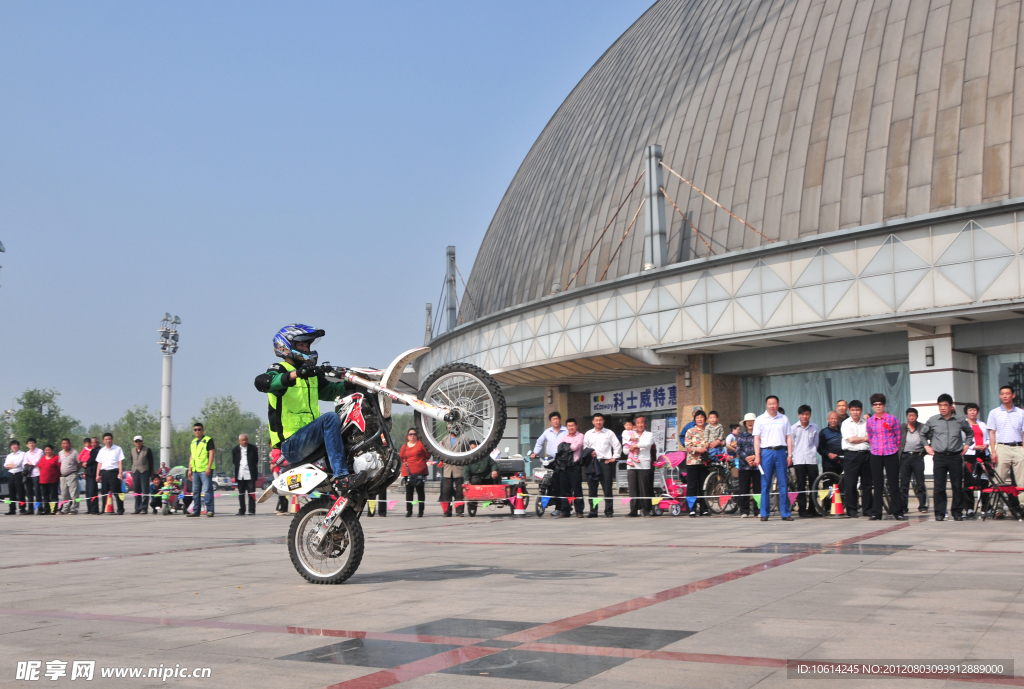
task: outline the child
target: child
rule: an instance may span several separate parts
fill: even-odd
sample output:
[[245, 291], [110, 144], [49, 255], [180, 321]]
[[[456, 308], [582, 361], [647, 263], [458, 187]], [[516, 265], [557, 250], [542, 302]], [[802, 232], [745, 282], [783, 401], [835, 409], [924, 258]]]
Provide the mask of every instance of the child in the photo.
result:
[[153, 514], [157, 514], [162, 506], [162, 488], [163, 482], [160, 475], [156, 475], [151, 479], [150, 490], [149, 492], [151, 496], [150, 501], [150, 505]]
[[[624, 429], [622, 435], [622, 448], [625, 449], [632, 445], [640, 436], [635, 432], [633, 422], [627, 421], [624, 425]], [[635, 462], [636, 458], [635, 453], [629, 453], [627, 457], [627, 468], [639, 468], [639, 463]]]
[[708, 422], [705, 432], [705, 436], [708, 446], [708, 451], [712, 458], [717, 459], [722, 459], [725, 454], [725, 433], [723, 428], [718, 419], [718, 413], [713, 410], [708, 413]]
[[729, 456], [731, 465], [739, 467], [736, 461], [737, 444], [736, 439], [740, 432], [741, 424], [730, 424], [730, 432], [725, 439], [725, 453]]

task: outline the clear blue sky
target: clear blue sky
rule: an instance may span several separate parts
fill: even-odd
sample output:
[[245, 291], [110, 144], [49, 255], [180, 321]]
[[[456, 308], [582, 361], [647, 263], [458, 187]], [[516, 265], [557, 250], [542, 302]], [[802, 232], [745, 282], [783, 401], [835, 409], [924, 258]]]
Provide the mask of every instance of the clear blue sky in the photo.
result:
[[3, 2], [0, 6], [0, 238], [8, 252], [0, 255], [0, 409], [27, 387], [56, 387], [64, 409], [84, 423], [111, 422], [133, 404], [159, 409], [160, 367], [156, 328], [165, 310], [181, 316], [181, 350], [175, 358], [174, 422], [186, 424], [208, 396], [232, 394], [248, 409], [263, 415], [267, 406], [251, 382], [272, 360], [272, 334], [285, 323], [304, 322], [327, 330], [320, 355], [335, 364], [385, 366], [396, 353], [422, 343], [424, 303], [436, 301], [443, 275], [445, 245], [457, 245], [457, 262], [466, 278], [491, 216], [528, 149], [563, 99], [604, 50], [649, 6], [649, 0], [517, 2], [286, 3], [65, 3]]

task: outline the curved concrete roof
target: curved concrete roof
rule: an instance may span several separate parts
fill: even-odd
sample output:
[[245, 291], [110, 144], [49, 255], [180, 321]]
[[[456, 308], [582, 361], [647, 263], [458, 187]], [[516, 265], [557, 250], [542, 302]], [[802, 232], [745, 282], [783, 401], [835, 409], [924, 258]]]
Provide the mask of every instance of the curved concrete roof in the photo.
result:
[[[607, 281], [641, 270], [643, 218], [622, 238], [642, 195], [642, 183], [603, 238], [597, 239], [642, 169], [645, 146], [662, 144], [665, 162], [772, 239], [788, 239], [1024, 195], [1024, 128], [1011, 151], [1011, 130], [1023, 127], [1024, 98], [1013, 101], [1015, 69], [1024, 66], [1024, 51], [1017, 52], [1021, 2], [913, 0], [659, 0], [608, 49], [563, 102], [529, 152], [494, 215], [469, 278], [464, 322], [550, 294], [554, 282], [564, 288], [588, 251], [594, 250], [572, 287], [595, 283], [607, 266]], [[719, 253], [767, 243], [667, 173], [666, 189]], [[682, 218], [666, 203], [670, 258], [680, 260], [709, 255], [700, 239], [681, 237]]]

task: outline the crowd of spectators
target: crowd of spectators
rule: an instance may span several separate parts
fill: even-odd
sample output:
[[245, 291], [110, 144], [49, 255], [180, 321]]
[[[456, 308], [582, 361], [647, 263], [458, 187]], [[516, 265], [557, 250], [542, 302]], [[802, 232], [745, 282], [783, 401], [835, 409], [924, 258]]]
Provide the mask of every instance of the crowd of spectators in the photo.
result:
[[[214, 516], [213, 475], [216, 465], [214, 440], [206, 435], [202, 423], [196, 423], [193, 428], [195, 437], [190, 446], [189, 464], [183, 473], [177, 473], [165, 465], [157, 465], [152, 449], [146, 446], [142, 436], [136, 434], [128, 457], [114, 441], [113, 433], [83, 439], [81, 450], [75, 450], [68, 438], [61, 439], [59, 452], [50, 443], [39, 448], [34, 438], [27, 438], [24, 451], [17, 439], [11, 440], [4, 464], [8, 478], [8, 514], [36, 515], [78, 514], [84, 501], [86, 514], [125, 514], [125, 503], [130, 495], [134, 514], [171, 514], [181, 512], [190, 517]], [[239, 509], [237, 515], [255, 515], [255, 494], [258, 471], [258, 454], [255, 447], [249, 446], [247, 434], [242, 434], [232, 452], [234, 471], [233, 477], [238, 489]], [[287, 514], [287, 507], [278, 504], [278, 514]], [[125, 469], [129, 461], [131, 472]]]
[[[885, 394], [870, 395], [868, 415], [861, 400], [840, 401], [827, 413], [825, 428], [811, 421], [813, 410], [807, 404], [799, 407], [792, 423], [774, 395], [767, 396], [763, 414], [748, 413], [726, 431], [716, 411], [694, 407], [692, 420], [678, 432], [679, 451], [685, 453], [686, 494], [689, 517], [710, 515], [703, 491], [709, 466], [726, 466], [737, 477], [735, 497], [740, 517], [770, 518], [770, 493], [796, 494], [796, 501], [777, 500], [781, 519], [792, 522], [792, 506], [802, 518], [820, 517], [810, 496], [821, 471], [842, 476], [845, 516], [882, 520], [884, 505], [892, 518], [903, 521], [910, 510], [910, 490], [913, 485], [919, 512], [928, 512], [925, 484], [925, 456], [932, 459], [934, 517], [941, 522], [949, 515], [955, 522], [987, 513], [991, 508], [987, 492], [974, 500], [980, 477], [990, 470], [1024, 491], [1024, 411], [1016, 405], [1012, 387], [1000, 388], [1000, 404], [981, 421], [979, 405], [967, 402], [958, 416], [951, 395], [939, 395], [936, 413], [922, 423], [917, 408], [905, 409], [902, 420], [887, 411]], [[184, 512], [189, 517], [215, 516], [212, 474], [216, 467], [215, 443], [196, 422], [188, 467], [183, 477], [158, 464], [141, 436], [135, 436], [128, 458], [110, 434], [85, 439], [77, 452], [67, 437], [57, 451], [50, 443], [38, 448], [35, 438], [12, 440], [4, 465], [9, 477], [9, 514], [78, 514], [84, 501], [87, 514], [126, 513], [122, 495], [131, 494], [135, 514]], [[552, 477], [553, 518], [598, 517], [601, 504], [605, 518], [614, 516], [616, 464], [625, 457], [630, 517], [654, 516], [655, 466], [664, 453], [642, 415], [625, 424], [621, 436], [606, 428], [603, 414], [592, 415], [593, 428], [581, 434], [576, 420], [553, 412], [530, 457], [555, 467]], [[419, 439], [417, 429], [410, 429], [399, 451], [407, 517], [423, 515], [430, 454]], [[487, 456], [466, 467], [440, 465], [441, 501], [444, 516], [464, 516], [463, 485], [500, 481], [498, 465]], [[243, 433], [231, 454], [239, 502], [238, 515], [254, 515], [258, 454]], [[368, 510], [369, 516], [387, 515], [387, 492], [379, 493]], [[288, 500], [281, 496], [274, 512], [288, 514]], [[286, 468], [279, 462], [272, 466], [274, 477]], [[124, 465], [130, 459], [130, 480]], [[585, 482], [589, 500], [582, 498]], [[796, 485], [789, 486], [791, 469]]]
[[[859, 400], [840, 400], [827, 415], [824, 429], [811, 421], [813, 409], [801, 404], [792, 423], [774, 395], [767, 396], [763, 414], [748, 413], [726, 432], [717, 412], [694, 407], [692, 420], [679, 430], [679, 450], [685, 453], [686, 502], [690, 518], [711, 515], [703, 490], [710, 466], [722, 465], [737, 476], [735, 499], [740, 517], [758, 516], [766, 522], [771, 514], [771, 494], [795, 495], [795, 501], [777, 500], [780, 518], [791, 522], [793, 506], [801, 518], [821, 517], [811, 496], [821, 471], [842, 476], [845, 517], [883, 520], [885, 510], [895, 520], [905, 520], [910, 508], [910, 490], [913, 485], [920, 513], [928, 512], [925, 483], [925, 456], [931, 457], [933, 469], [933, 506], [936, 520], [978, 517], [990, 510], [988, 494], [980, 491], [981, 503], [976, 505], [974, 492], [984, 471], [993, 470], [1002, 481], [1012, 480], [1017, 488], [1024, 489], [1024, 412], [1015, 403], [1014, 389], [1005, 385], [1000, 391], [1001, 404], [990, 412], [985, 423], [979, 419], [979, 405], [967, 402], [958, 416], [951, 395], [940, 395], [935, 405], [938, 412], [922, 423], [917, 408], [905, 409], [902, 420], [888, 411], [884, 393], [870, 395], [868, 408]], [[555, 467], [552, 483], [556, 507], [551, 516], [556, 519], [571, 516], [574, 504], [576, 517], [597, 517], [600, 503], [606, 518], [614, 515], [615, 464], [625, 455], [630, 517], [654, 515], [652, 498], [657, 498], [652, 465], [664, 453], [640, 416], [625, 424], [620, 436], [605, 427], [603, 414], [593, 415], [593, 429], [580, 434], [575, 419], [568, 419], [563, 427], [559, 412], [549, 414], [550, 425], [540, 436], [530, 457], [550, 465], [560, 452], [572, 452], [571, 459]], [[584, 515], [583, 480], [589, 487], [589, 514]]]

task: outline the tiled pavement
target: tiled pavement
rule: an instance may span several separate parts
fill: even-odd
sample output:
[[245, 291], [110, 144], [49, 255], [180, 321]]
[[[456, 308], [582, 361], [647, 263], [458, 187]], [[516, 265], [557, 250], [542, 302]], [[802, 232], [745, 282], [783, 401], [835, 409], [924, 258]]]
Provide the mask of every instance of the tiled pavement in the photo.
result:
[[[252, 517], [193, 520], [153, 516], [1, 517], [0, 687], [30, 685], [14, 678], [17, 660], [97, 660], [97, 667], [211, 667], [211, 679], [171, 679], [174, 686], [374, 689], [380, 687], [537, 688], [560, 685], [661, 687], [701, 682], [730, 687], [771, 686], [787, 682], [785, 660], [800, 658], [1024, 658], [1019, 642], [1024, 525], [1008, 522], [870, 522], [863, 520], [754, 521], [731, 518], [709, 519], [518, 520], [483, 518], [364, 519], [368, 543], [362, 567], [347, 585], [332, 587], [309, 586], [292, 570], [283, 541], [289, 520], [262, 514]], [[852, 680], [840, 686], [954, 686], [967, 684], [920, 679]], [[160, 679], [97, 679], [91, 686], [167, 686]], [[798, 680], [800, 687], [824, 686], [826, 681]], [[76, 685], [42, 678], [46, 686]]]

